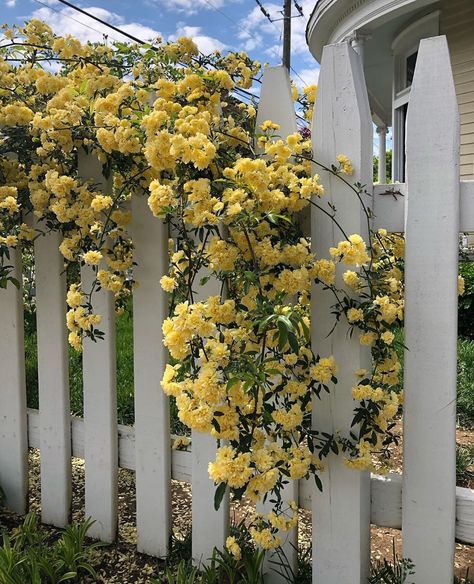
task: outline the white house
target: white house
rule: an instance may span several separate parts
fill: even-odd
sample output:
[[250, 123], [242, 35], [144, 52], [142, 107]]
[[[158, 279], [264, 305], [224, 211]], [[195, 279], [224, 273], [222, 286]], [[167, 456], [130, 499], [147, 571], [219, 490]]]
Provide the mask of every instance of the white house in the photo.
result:
[[[393, 180], [405, 181], [405, 124], [411, 86], [420, 39], [441, 34], [447, 36], [450, 51], [461, 120], [461, 157], [460, 164], [461, 178], [467, 180], [474, 179], [474, 0], [318, 0], [310, 17], [307, 29], [307, 40], [311, 53], [320, 62], [324, 45], [350, 40], [354, 48], [362, 57], [372, 114], [379, 136], [381, 157], [385, 158], [385, 144], [387, 128], [391, 127], [393, 135]], [[380, 164], [379, 182], [386, 182], [385, 165]]]

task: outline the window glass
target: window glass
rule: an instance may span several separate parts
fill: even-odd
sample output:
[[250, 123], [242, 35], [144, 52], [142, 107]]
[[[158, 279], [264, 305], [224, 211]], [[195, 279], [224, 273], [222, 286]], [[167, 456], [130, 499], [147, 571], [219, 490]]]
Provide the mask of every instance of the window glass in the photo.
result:
[[413, 81], [418, 52], [417, 51], [412, 54], [406, 59], [406, 87], [407, 87], [411, 86]]

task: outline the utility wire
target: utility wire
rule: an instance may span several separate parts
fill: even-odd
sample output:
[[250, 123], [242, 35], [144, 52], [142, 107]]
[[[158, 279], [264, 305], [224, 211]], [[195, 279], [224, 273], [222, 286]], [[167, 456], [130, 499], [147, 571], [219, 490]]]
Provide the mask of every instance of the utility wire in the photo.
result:
[[123, 35], [140, 44], [145, 44], [144, 42], [133, 35], [122, 30], [113, 25], [90, 13], [84, 10], [79, 7], [72, 4], [66, 0], [56, 0], [61, 3], [89, 17], [107, 27], [122, 35]]
[[[275, 20], [271, 18], [271, 16], [267, 10], [265, 9], [260, 0], [254, 0], [260, 8], [262, 12], [269, 21], [275, 28], [280, 36], [280, 43], [282, 38], [281, 36], [281, 32], [280, 28], [276, 25]], [[290, 69], [293, 74], [305, 85], [309, 85], [299, 74], [290, 64]], [[276, 49], [272, 49], [274, 52], [276, 55]], [[278, 57], [281, 59], [281, 55], [279, 53]], [[296, 8], [298, 9], [299, 4]], [[300, 15], [303, 16], [303, 14]]]
[[[85, 27], [86, 27], [93, 31], [106, 37], [109, 36], [104, 33], [93, 27], [81, 21], [76, 19], [65, 12], [45, 3], [40, 0], [34, 0], [34, 1], [52, 11], [62, 15]], [[117, 40], [113, 36], [112, 39]]]
[[299, 15], [303, 17], [304, 15], [303, 9], [301, 5], [299, 4], [298, 4], [297, 0], [293, 0], [295, 7], [297, 10], [299, 14]]
[[[143, 40], [130, 34], [86, 11], [65, 0], [57, 0], [72, 9], [77, 11], [111, 29], [139, 44], [147, 44]], [[55, 12], [59, 13], [96, 32], [105, 36], [102, 32], [66, 14], [62, 11], [55, 9], [39, 0], [35, 0], [36, 2], [45, 6]], [[255, 95], [241, 88], [235, 88], [235, 92], [248, 99], [255, 99]], [[293, 68], [292, 70], [300, 79], [304, 83], [306, 83]], [[205, 0], [208, 4], [219, 12], [224, 13]], [[298, 119], [304, 120], [302, 117], [297, 114]], [[225, 17], [232, 20], [226, 14]], [[202, 56], [205, 56], [201, 53]]]

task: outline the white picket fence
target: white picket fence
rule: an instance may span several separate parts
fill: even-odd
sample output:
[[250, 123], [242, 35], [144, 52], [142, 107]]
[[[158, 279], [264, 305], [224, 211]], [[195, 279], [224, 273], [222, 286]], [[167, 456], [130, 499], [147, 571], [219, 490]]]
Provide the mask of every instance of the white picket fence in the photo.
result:
[[[474, 231], [474, 182], [459, 182], [459, 119], [448, 51], [445, 37], [422, 40], [411, 94], [407, 125], [407, 184], [374, 186], [371, 207], [374, 212], [374, 226], [406, 234], [406, 327], [404, 445], [404, 475], [373, 476], [345, 468], [338, 457], [330, 457], [323, 478], [324, 491], [319, 494], [311, 480], [287, 487], [302, 508], [313, 509], [313, 580], [315, 584], [361, 584], [367, 581], [370, 548], [369, 523], [403, 529], [403, 553], [416, 563], [416, 584], [447, 584], [453, 580], [454, 539], [474, 545], [474, 491], [455, 486], [455, 426], [457, 319], [457, 251], [459, 231]], [[171, 451], [168, 402], [159, 385], [167, 357], [162, 343], [161, 324], [167, 312], [167, 300], [158, 283], [167, 268], [167, 232], [163, 224], [151, 216], [144, 197], [133, 198], [133, 231], [139, 286], [134, 292], [135, 427], [117, 426], [114, 315], [111, 295], [104, 291], [94, 294], [94, 309], [102, 315], [106, 339], [98, 343], [84, 342], [84, 419], [70, 418], [67, 345], [65, 325], [65, 278], [56, 233], [39, 238], [35, 244], [39, 386], [40, 398], [39, 411], [26, 411], [22, 293], [12, 286], [0, 293], [0, 480], [10, 508], [22, 514], [28, 510], [28, 445], [41, 449], [41, 509], [43, 522], [63, 527], [69, 521], [71, 502], [71, 456], [85, 458], [85, 514], [95, 520], [91, 535], [105, 541], [114, 541], [117, 531], [117, 476], [119, 467], [136, 470], [138, 550], [156, 556], [167, 555], [171, 525], [171, 478], [192, 482], [193, 554], [197, 561], [209, 557], [214, 546], [223, 547], [229, 524], [229, 500], [225, 500], [219, 511], [213, 510], [213, 488], [206, 469], [216, 447], [213, 439], [195, 434], [190, 451]], [[355, 164], [355, 181], [372, 184], [372, 120], [359, 56], [345, 43], [324, 48], [313, 131], [315, 159], [330, 164], [342, 152]], [[330, 326], [328, 306], [333, 302], [322, 290], [313, 290], [313, 321], [318, 323], [311, 338], [319, 354], [334, 354], [340, 366], [336, 390], [314, 405], [314, 425], [329, 431], [348, 426], [354, 405], [350, 392], [354, 369], [370, 364], [370, 354], [341, 329], [326, 339]], [[257, 119], [280, 122], [282, 135], [296, 130], [289, 80], [282, 67], [266, 70]], [[332, 177], [320, 172], [327, 199], [337, 207], [339, 220], [348, 233], [366, 233], [359, 203]], [[317, 212], [311, 218], [312, 246], [323, 254], [341, 238], [328, 218]], [[80, 174], [110, 191], [110, 183], [102, 177], [98, 164], [83, 156], [80, 160]], [[286, 542], [285, 551], [294, 565], [295, 550]], [[13, 256], [17, 276], [22, 272], [18, 252]], [[271, 572], [267, 581], [272, 584], [284, 581]], [[404, 196], [387, 195], [393, 188]], [[86, 268], [82, 277], [91, 278]]]

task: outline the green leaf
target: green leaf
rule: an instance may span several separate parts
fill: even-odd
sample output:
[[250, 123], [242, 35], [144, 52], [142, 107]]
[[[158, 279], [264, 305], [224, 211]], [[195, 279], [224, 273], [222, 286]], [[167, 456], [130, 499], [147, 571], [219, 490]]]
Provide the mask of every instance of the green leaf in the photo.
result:
[[222, 501], [227, 487], [227, 483], [220, 483], [216, 489], [214, 497], [214, 508], [216, 511], [219, 510]]
[[288, 340], [288, 329], [286, 325], [283, 321], [279, 319], [277, 322], [277, 325], [279, 330], [279, 334], [278, 347], [280, 351], [282, 351]]

